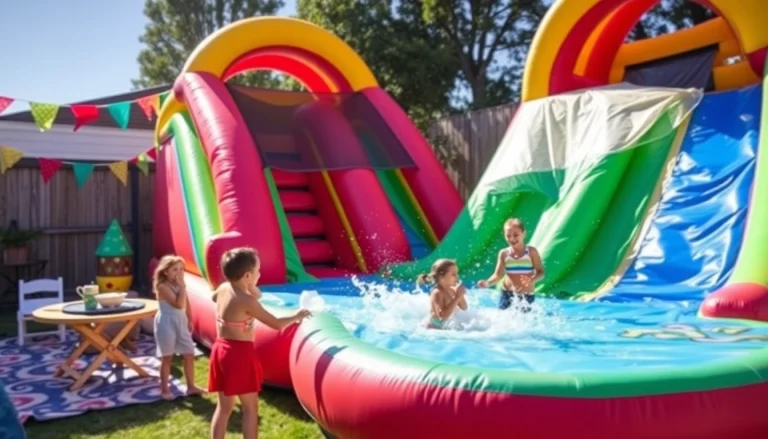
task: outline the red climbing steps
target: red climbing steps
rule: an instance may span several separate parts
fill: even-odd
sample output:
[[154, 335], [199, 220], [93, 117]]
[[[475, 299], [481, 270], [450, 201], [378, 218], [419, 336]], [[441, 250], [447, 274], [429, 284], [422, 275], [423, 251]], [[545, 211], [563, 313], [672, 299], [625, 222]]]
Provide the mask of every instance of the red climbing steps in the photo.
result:
[[333, 248], [326, 238], [326, 228], [323, 220], [317, 213], [317, 201], [310, 191], [309, 186], [309, 177], [307, 173], [287, 172], [272, 169], [272, 173], [287, 220], [297, 247], [300, 259], [307, 272], [317, 277], [338, 277], [353, 274], [335, 267], [337, 258]]

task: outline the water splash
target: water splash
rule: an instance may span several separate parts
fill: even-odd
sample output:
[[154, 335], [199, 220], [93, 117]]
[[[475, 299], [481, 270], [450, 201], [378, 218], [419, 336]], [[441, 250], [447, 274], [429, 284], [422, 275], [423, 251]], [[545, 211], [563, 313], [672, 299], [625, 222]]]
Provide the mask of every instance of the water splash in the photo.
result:
[[[357, 278], [352, 278], [352, 283], [359, 293], [361, 298], [360, 305], [351, 308], [348, 304], [328, 305], [324, 309], [340, 318], [351, 332], [355, 333], [365, 329], [383, 333], [398, 333], [433, 338], [455, 338], [484, 339], [539, 336], [550, 336], [555, 333], [562, 334], [567, 330], [567, 321], [559, 312], [557, 304], [548, 304], [544, 306], [536, 302], [530, 306], [522, 301], [513, 301], [513, 305], [507, 310], [500, 310], [495, 308], [499, 292], [488, 289], [467, 289], [468, 311], [457, 309], [452, 318], [447, 321], [444, 330], [427, 329], [426, 325], [429, 318], [430, 300], [426, 290], [422, 290], [415, 286], [409, 289], [371, 281], [363, 281]], [[526, 307], [530, 307], [530, 312], [523, 312]]]
[[[405, 355], [445, 363], [485, 368], [547, 372], [580, 372], [613, 371], [624, 368], [653, 369], [699, 365], [741, 356], [755, 349], [764, 349], [768, 333], [768, 328], [748, 328], [737, 325], [723, 329], [714, 322], [702, 321], [684, 306], [654, 303], [586, 303], [537, 298], [530, 312], [522, 312], [522, 303], [515, 303], [508, 311], [496, 309], [500, 292], [488, 289], [468, 289], [468, 311], [457, 311], [444, 330], [426, 329], [430, 309], [428, 291], [419, 289], [411, 282], [395, 285], [352, 278], [353, 295], [323, 294], [323, 290], [302, 292], [298, 298], [295, 293], [276, 293], [274, 299], [283, 299], [288, 306], [302, 305], [315, 312], [327, 312], [339, 318], [352, 335], [368, 344]], [[707, 337], [665, 337], [668, 324], [689, 325]], [[650, 336], [662, 332], [661, 337]]]

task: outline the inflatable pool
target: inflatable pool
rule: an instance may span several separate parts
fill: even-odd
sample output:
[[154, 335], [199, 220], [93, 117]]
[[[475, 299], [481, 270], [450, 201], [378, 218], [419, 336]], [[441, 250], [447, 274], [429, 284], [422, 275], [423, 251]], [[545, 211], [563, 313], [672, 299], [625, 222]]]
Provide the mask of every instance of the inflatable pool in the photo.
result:
[[[424, 311], [428, 302], [426, 294], [394, 291], [380, 282], [354, 285], [342, 282], [333, 287], [326, 285], [318, 290], [325, 304], [323, 311], [299, 327], [291, 342], [290, 367], [293, 387], [306, 410], [328, 431], [339, 438], [430, 437], [485, 437], [502, 435], [545, 438], [562, 436], [599, 438], [684, 437], [759, 437], [766, 426], [759, 403], [768, 387], [763, 377], [768, 369], [768, 324], [698, 319], [696, 303], [651, 302], [647, 303], [570, 302], [548, 299], [539, 300], [530, 314], [494, 309], [498, 293], [488, 290], [470, 290], [470, 311], [456, 316], [453, 329], [438, 331], [424, 329]], [[266, 295], [265, 304], [295, 309], [301, 301], [299, 293], [273, 292]], [[542, 422], [555, 416], [560, 422]], [[318, 291], [310, 287], [296, 290]]]
[[[211, 290], [222, 282], [219, 263], [222, 252], [242, 244], [257, 248], [262, 258], [264, 304], [277, 315], [292, 312], [314, 294], [319, 311], [302, 325], [277, 332], [258, 324], [254, 341], [269, 385], [293, 389], [304, 408], [332, 438], [439, 437], [609, 438], [765, 439], [768, 424], [762, 410], [768, 402], [768, 205], [768, 178], [765, 61], [768, 44], [768, 18], [760, 1], [706, 0], [718, 17], [687, 30], [627, 44], [624, 37], [655, 0], [558, 0], [550, 8], [531, 46], [524, 76], [522, 103], [486, 171], [464, 206], [428, 144], [357, 54], [333, 34], [301, 20], [269, 17], [247, 19], [214, 32], [193, 53], [158, 115], [157, 140], [167, 146], [158, 153], [153, 232], [156, 257], [172, 252], [185, 257], [196, 340], [210, 345], [217, 337]], [[540, 250], [546, 271], [533, 312], [496, 311], [497, 290], [470, 289], [470, 311], [457, 313], [446, 331], [426, 330], [427, 294], [411, 291], [414, 278], [442, 256], [455, 259], [467, 286], [491, 272], [495, 253], [505, 245], [500, 232], [505, 219], [515, 216], [526, 224], [526, 239]], [[254, 68], [277, 70], [295, 76], [309, 91], [280, 93], [225, 84], [232, 75]]]

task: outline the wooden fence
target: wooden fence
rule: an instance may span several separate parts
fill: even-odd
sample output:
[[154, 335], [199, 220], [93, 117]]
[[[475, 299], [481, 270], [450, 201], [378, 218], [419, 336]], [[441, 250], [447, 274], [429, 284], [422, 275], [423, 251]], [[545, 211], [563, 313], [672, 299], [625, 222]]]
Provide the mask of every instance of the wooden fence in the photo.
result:
[[[16, 220], [20, 228], [42, 230], [45, 234], [31, 244], [31, 259], [48, 260], [44, 276], [62, 276], [68, 291], [79, 285], [89, 283], [95, 279], [97, 262], [94, 253], [110, 222], [115, 218], [120, 223], [127, 238], [132, 245], [131, 181], [125, 186], [105, 167], [96, 167], [92, 175], [82, 188], [77, 188], [72, 167], [63, 166], [48, 183], [43, 183], [36, 161], [24, 159], [21, 163], [0, 176], [0, 227], [7, 227], [11, 220]], [[138, 177], [138, 214], [140, 226], [139, 247], [132, 249], [139, 254], [138, 266], [134, 268], [134, 275], [140, 284], [146, 281], [146, 268], [151, 250], [151, 231], [153, 178], [151, 172], [147, 177], [137, 172], [132, 172], [128, 179]], [[4, 278], [0, 283], [0, 292], [5, 291], [8, 286]], [[6, 302], [12, 298], [4, 297], [0, 302]]]
[[428, 128], [427, 135], [434, 147], [439, 158], [445, 167], [449, 176], [465, 200], [469, 197], [491, 160], [517, 108], [515, 104], [510, 104], [480, 110], [465, 114], [455, 115], [437, 120]]
[[[32, 258], [48, 260], [44, 276], [63, 276], [67, 290], [94, 281], [97, 261], [94, 252], [109, 224], [115, 218], [119, 221], [127, 238], [132, 243], [131, 181], [125, 186], [105, 167], [96, 167], [93, 174], [82, 188], [77, 188], [72, 168], [67, 166], [60, 169], [47, 184], [43, 182], [36, 161], [26, 159], [0, 177], [0, 227], [6, 227], [14, 218], [20, 227], [44, 230], [45, 234], [32, 243]], [[515, 111], [514, 105], [506, 105], [449, 117], [435, 121], [427, 132], [450, 177], [465, 199], [469, 196], [491, 159]], [[133, 249], [139, 256], [134, 272], [138, 285], [146, 285], [147, 279], [146, 267], [151, 253], [151, 231], [153, 184], [153, 172], [146, 176], [134, 171], [129, 178], [138, 178], [138, 216], [141, 230], [138, 248]], [[9, 286], [0, 278], [0, 293]], [[1, 303], [10, 298], [0, 298]]]

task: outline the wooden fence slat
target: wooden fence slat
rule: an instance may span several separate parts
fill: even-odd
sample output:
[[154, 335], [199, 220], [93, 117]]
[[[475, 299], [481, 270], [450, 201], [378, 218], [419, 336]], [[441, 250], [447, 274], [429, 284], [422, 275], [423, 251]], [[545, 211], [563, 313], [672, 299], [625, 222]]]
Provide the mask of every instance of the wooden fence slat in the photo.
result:
[[[126, 226], [131, 221], [130, 184], [124, 186], [106, 167], [97, 167], [84, 186], [78, 189], [71, 167], [62, 167], [47, 184], [43, 182], [39, 170], [32, 166], [20, 166], [9, 170], [0, 176], [0, 228], [7, 227], [11, 220], [16, 220], [20, 228], [33, 228], [49, 232], [34, 241], [31, 246], [31, 257], [35, 259], [47, 259], [48, 263], [44, 275], [50, 277], [63, 276], [66, 290], [94, 281], [96, 273], [96, 259], [94, 252], [113, 217], [123, 225], [123, 230], [130, 242], [132, 229]], [[140, 261], [133, 273], [138, 279], [142, 278], [138, 270], [145, 270], [151, 253], [151, 208], [153, 171], [146, 176], [139, 173], [141, 224], [140, 248], [133, 250], [139, 251]], [[7, 287], [4, 280], [0, 280], [0, 292]], [[4, 303], [15, 298], [3, 297]]]
[[465, 200], [469, 197], [490, 162], [512, 119], [517, 108], [517, 104], [509, 104], [475, 111], [467, 114], [453, 115], [434, 121], [427, 130], [427, 137], [435, 150], [449, 177]]

